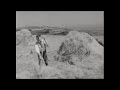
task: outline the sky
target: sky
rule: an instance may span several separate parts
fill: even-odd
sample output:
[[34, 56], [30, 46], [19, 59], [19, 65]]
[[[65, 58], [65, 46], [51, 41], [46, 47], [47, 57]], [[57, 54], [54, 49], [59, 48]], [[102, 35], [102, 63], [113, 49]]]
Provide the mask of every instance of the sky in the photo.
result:
[[61, 27], [68, 26], [77, 26], [82, 25], [80, 26], [85, 25], [104, 26], [104, 11], [16, 11], [16, 29], [17, 27], [32, 26], [44, 26], [42, 25], [47, 26], [63, 26]]

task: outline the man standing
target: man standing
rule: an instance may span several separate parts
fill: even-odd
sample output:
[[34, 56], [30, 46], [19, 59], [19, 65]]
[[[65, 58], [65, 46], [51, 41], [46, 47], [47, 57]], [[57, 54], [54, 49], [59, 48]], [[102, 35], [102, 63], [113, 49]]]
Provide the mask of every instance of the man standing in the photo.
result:
[[36, 37], [37, 41], [35, 47], [36, 51], [38, 52], [41, 57], [41, 58], [46, 60], [47, 59], [46, 50], [47, 45], [48, 46], [44, 38], [42, 37], [40, 36], [42, 35], [37, 35]]

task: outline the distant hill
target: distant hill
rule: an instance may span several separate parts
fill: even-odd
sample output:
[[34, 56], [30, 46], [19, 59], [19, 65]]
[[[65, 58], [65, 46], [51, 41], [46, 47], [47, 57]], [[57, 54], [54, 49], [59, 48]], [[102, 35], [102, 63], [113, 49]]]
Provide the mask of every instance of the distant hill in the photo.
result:
[[16, 31], [18, 31], [22, 29], [40, 29], [42, 27], [38, 26], [25, 26], [23, 27], [18, 27], [17, 26]]
[[62, 27], [57, 27], [43, 26], [28, 26], [24, 27], [20, 27], [16, 28], [16, 31], [18, 31], [22, 29], [28, 29], [34, 33], [39, 33], [52, 34], [56, 34], [54, 35], [61, 34], [66, 34], [70, 31], [75, 30], [81, 32], [85, 32], [93, 36], [94, 36], [104, 35], [104, 31], [103, 28], [98, 27], [100, 28], [94, 27], [64, 27], [66, 28]]
[[93, 36], [102, 36], [100, 35], [104, 36], [104, 31], [102, 30], [76, 30], [80, 32], [85, 32]]

